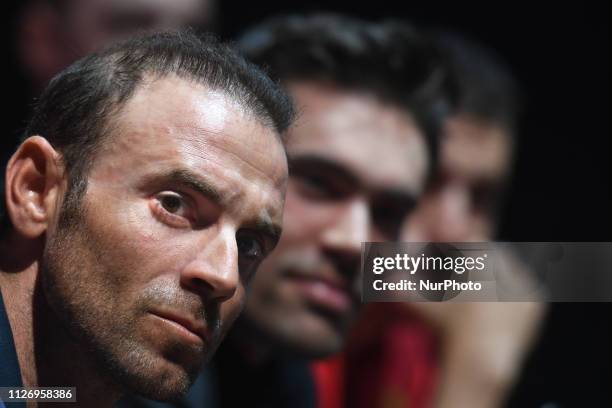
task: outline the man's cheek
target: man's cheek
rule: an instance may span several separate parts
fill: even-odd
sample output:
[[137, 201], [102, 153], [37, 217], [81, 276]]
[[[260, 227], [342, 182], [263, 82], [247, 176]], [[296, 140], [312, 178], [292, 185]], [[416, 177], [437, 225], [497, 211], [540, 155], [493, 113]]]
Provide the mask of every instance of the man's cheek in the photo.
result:
[[[228, 332], [232, 327], [235, 321], [243, 311], [246, 303], [246, 294], [244, 287], [240, 286], [232, 298], [223, 302], [222, 303], [219, 308], [220, 330], [216, 334], [218, 337], [216, 347], [218, 347], [219, 343], [223, 340]], [[214, 323], [208, 320], [208, 324], [212, 324]]]
[[[110, 241], [120, 241], [128, 247], [134, 247], [140, 245], [146, 250], [147, 245], [154, 245], [164, 238], [169, 229], [157, 220], [151, 212], [149, 203], [150, 199], [136, 195], [129, 195], [125, 193], [119, 193], [113, 190], [102, 190], [90, 196], [88, 207], [89, 222], [93, 231], [99, 231], [102, 239], [106, 238]], [[106, 199], [98, 199], [101, 195]]]

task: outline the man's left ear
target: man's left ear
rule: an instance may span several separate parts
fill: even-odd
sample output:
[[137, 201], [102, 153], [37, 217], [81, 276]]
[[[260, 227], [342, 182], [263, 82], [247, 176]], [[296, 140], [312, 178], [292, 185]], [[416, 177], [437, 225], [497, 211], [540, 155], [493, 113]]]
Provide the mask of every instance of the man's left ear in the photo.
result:
[[6, 172], [5, 189], [7, 213], [16, 232], [27, 238], [36, 238], [45, 233], [50, 223], [54, 218], [59, 207], [64, 178], [60, 155], [45, 138], [38, 136], [31, 136], [23, 142], [8, 163]]

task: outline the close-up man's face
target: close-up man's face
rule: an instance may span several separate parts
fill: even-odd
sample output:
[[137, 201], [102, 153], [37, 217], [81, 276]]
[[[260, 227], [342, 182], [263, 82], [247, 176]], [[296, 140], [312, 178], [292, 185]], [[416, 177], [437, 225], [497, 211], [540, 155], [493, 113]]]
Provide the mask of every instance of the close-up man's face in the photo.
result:
[[440, 166], [434, 182], [406, 224], [402, 238], [409, 241], [435, 241], [448, 242], [481, 241], [493, 239], [497, 223], [496, 210], [511, 166], [512, 140], [508, 132], [500, 125], [464, 114], [454, 116], [447, 121], [441, 147]]
[[245, 287], [261, 261], [273, 248], [280, 233], [287, 173], [285, 152], [276, 132], [267, 127], [225, 93], [174, 77], [145, 81], [111, 122], [111, 132], [96, 155], [88, 176], [87, 190], [77, 210], [64, 209], [56, 225], [49, 229], [42, 267], [43, 289], [54, 311], [74, 338], [80, 339], [116, 382], [127, 385], [129, 390], [157, 399], [173, 398], [186, 391], [204, 361], [213, 353], [244, 304]]
[[349, 324], [358, 311], [360, 291], [359, 268], [362, 241], [395, 240], [402, 220], [413, 207], [424, 186], [428, 164], [427, 149], [424, 137], [410, 116], [398, 108], [382, 103], [368, 94], [343, 90], [314, 82], [295, 82], [289, 84], [288, 89], [299, 111], [299, 120], [289, 132], [287, 148], [290, 162], [290, 174], [285, 211], [283, 236], [277, 249], [263, 265], [252, 285], [245, 313], [247, 320], [277, 343], [295, 352], [310, 356], [324, 356], [339, 350]]

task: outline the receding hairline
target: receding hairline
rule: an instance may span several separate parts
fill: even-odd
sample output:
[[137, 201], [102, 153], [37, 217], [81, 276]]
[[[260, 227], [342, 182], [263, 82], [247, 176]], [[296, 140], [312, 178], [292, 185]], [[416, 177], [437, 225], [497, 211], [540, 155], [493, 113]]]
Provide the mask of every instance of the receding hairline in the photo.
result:
[[214, 93], [222, 95], [242, 114], [248, 119], [256, 122], [263, 127], [271, 131], [276, 137], [277, 141], [283, 143], [282, 135], [274, 125], [269, 121], [264, 120], [257, 112], [238, 96], [231, 93], [219, 86], [215, 86], [204, 79], [195, 77], [191, 75], [174, 72], [160, 73], [152, 71], [145, 71], [142, 78], [136, 85], [131, 94], [124, 100], [119, 102], [115, 107], [114, 111], [107, 120], [117, 119], [124, 112], [127, 106], [136, 96], [140, 92], [152, 91], [151, 87], [163, 81], [170, 80], [176, 80], [193, 85], [202, 90], [202, 94], [209, 94]]

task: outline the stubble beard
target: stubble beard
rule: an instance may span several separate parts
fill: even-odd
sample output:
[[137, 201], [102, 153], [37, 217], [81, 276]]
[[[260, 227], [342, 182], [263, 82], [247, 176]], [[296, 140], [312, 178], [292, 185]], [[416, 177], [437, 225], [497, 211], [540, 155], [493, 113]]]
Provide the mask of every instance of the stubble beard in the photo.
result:
[[70, 215], [64, 214], [59, 219], [69, 217], [70, 223], [60, 222], [56, 233], [48, 238], [40, 266], [43, 295], [58, 325], [54, 330], [62, 330], [64, 337], [76, 344], [81, 356], [66, 356], [73, 360], [81, 358], [87, 360], [95, 368], [98, 380], [120, 394], [128, 392], [159, 400], [173, 400], [185, 394], [197, 374], [197, 369], [189, 370], [175, 369], [171, 371], [159, 369], [161, 356], [144, 347], [135, 330], [135, 320], [146, 312], [143, 304], [128, 313], [119, 307], [114, 307], [117, 300], [111, 286], [103, 283], [108, 274], [107, 265], [102, 261], [113, 254], [105, 254], [105, 249], [98, 246], [95, 236], [87, 228], [84, 212], [80, 211], [76, 214], [72, 211]]

